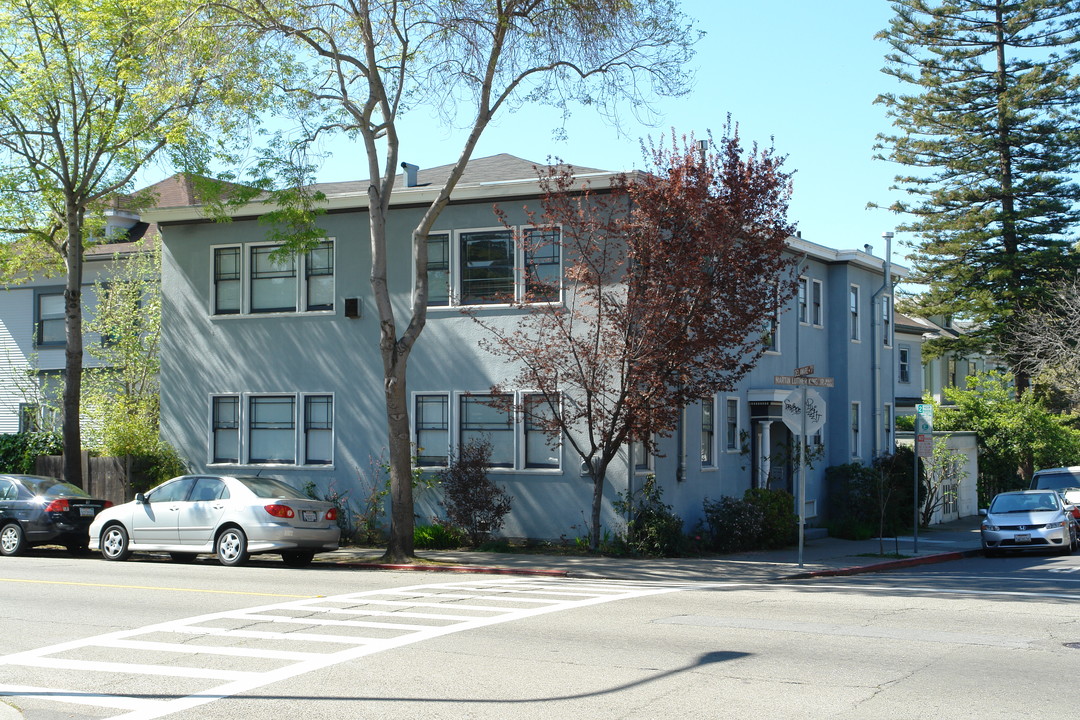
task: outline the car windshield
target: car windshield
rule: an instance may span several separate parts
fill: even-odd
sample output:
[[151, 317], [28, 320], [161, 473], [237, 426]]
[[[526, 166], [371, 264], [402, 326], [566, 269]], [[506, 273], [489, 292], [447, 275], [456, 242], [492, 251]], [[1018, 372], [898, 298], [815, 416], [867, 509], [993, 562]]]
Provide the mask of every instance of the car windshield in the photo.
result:
[[240, 476], [235, 478], [253, 492], [259, 498], [284, 498], [309, 499], [306, 495], [289, 485], [275, 478], [247, 476]]
[[990, 513], [1011, 513], [1030, 512], [1053, 511], [1059, 508], [1058, 504], [1053, 493], [1027, 493], [1023, 494], [1008, 494], [998, 495], [993, 501], [989, 510]]
[[1056, 473], [1037, 473], [1033, 485], [1033, 489], [1060, 489], [1076, 487], [1080, 487], [1080, 477], [1070, 472], [1058, 472]]
[[74, 485], [55, 478], [47, 477], [37, 477], [31, 478], [25, 477], [21, 479], [24, 485], [36, 496], [67, 497], [90, 497], [85, 491]]

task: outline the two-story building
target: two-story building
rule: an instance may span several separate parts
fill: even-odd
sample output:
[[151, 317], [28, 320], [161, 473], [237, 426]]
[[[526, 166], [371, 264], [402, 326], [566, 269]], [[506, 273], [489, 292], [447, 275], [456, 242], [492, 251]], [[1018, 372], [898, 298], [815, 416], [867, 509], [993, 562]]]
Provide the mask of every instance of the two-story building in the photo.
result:
[[[199, 472], [274, 474], [299, 486], [307, 482], [366, 498], [386, 445], [378, 321], [368, 280], [370, 267], [366, 182], [322, 184], [327, 213], [318, 220], [326, 239], [310, 251], [279, 262], [259, 216], [267, 209], [256, 203], [237, 211], [231, 223], [211, 223], [196, 205], [160, 206], [148, 216], [161, 227], [163, 244], [162, 433]], [[806, 487], [808, 522], [821, 521], [825, 502], [824, 468], [889, 452], [898, 360], [893, 333], [892, 284], [905, 273], [867, 250], [837, 251], [795, 236], [788, 246], [800, 262], [799, 294], [774, 322], [767, 353], [738, 387], [685, 410], [681, 424], [653, 458], [627, 448], [622, 461], [609, 469], [602, 523], [609, 529], [620, 523], [612, 502], [654, 472], [664, 489], [664, 499], [692, 526], [702, 515], [702, 502], [765, 485], [795, 490], [791, 433], [782, 422], [782, 404], [792, 387], [775, 381], [809, 365], [832, 385], [815, 388], [827, 404], [827, 422], [812, 440], [817, 449]], [[528, 228], [525, 204], [539, 210], [540, 191], [533, 163], [501, 154], [472, 161], [429, 237], [430, 304], [427, 325], [410, 358], [408, 384], [417, 461], [430, 470], [444, 465], [454, 446], [480, 434], [493, 442], [492, 477], [515, 498], [503, 534], [539, 538], [584, 536], [592, 487], [566, 443], [554, 448], [524, 421], [483, 403], [491, 386], [514, 376], [513, 370], [478, 347], [482, 329], [460, 311], [464, 305], [512, 323], [516, 312], [494, 300], [517, 287], [524, 264], [558, 278], [562, 259], [558, 252], [524, 254], [492, 209], [496, 203], [512, 226]], [[410, 234], [450, 170], [443, 167], [410, 172], [395, 187], [388, 224], [390, 285], [397, 316], [406, 317], [412, 289]], [[613, 174], [579, 167], [579, 176], [601, 186]], [[436, 497], [420, 493], [421, 517], [437, 512]], [[530, 388], [519, 388], [516, 399], [526, 402]]]

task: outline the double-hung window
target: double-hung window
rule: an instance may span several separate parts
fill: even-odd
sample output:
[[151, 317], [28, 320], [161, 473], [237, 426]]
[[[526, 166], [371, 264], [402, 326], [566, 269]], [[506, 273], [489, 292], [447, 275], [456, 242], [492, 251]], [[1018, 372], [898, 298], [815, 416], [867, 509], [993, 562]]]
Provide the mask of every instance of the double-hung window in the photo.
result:
[[898, 359], [898, 380], [902, 383], [910, 383], [911, 379], [910, 366], [910, 360], [911, 350], [910, 346], [904, 345], [900, 345], [898, 350], [899, 354]]
[[520, 227], [510, 228], [471, 229], [432, 233], [427, 237], [428, 257], [428, 305], [432, 307], [557, 301], [560, 295], [562, 273], [561, 232], [558, 227]]
[[701, 402], [701, 409], [702, 413], [701, 420], [701, 435], [700, 439], [701, 447], [700, 454], [702, 467], [713, 467], [715, 463], [715, 436], [716, 432], [715, 413], [715, 398], [709, 398]]
[[275, 313], [320, 312], [333, 311], [335, 306], [335, 257], [333, 240], [325, 240], [306, 252], [292, 255], [278, 255], [281, 246], [258, 244], [214, 247], [213, 252], [213, 315], [231, 315]]
[[211, 398], [210, 462], [215, 463], [239, 464], [312, 465], [329, 465], [333, 463], [334, 428], [333, 397], [327, 394], [282, 393], [270, 395], [248, 395], [234, 394], [216, 395]]
[[[544, 394], [525, 394], [523, 400], [524, 468], [533, 468], [556, 469], [560, 466], [559, 453], [559, 444], [552, 441], [544, 430], [544, 421], [553, 418], [552, 404]], [[558, 397], [552, 402], [557, 403]]]
[[850, 340], [855, 341], [861, 340], [860, 329], [859, 325], [860, 317], [860, 287], [857, 285], [851, 285], [849, 289], [849, 319], [850, 325], [849, 329], [850, 333]]
[[800, 323], [809, 323], [810, 317], [809, 301], [810, 289], [810, 280], [806, 277], [800, 277], [798, 285], [798, 319]]
[[509, 400], [508, 396], [485, 395], [461, 395], [460, 400], [460, 432], [459, 439], [462, 445], [475, 441], [485, 441], [491, 444], [490, 467], [514, 468], [515, 464], [514, 447], [514, 424], [511, 409], [495, 404]]
[[36, 296], [36, 346], [62, 345], [66, 342], [65, 319], [65, 302], [63, 292], [39, 292]]
[[449, 434], [449, 397], [446, 393], [416, 394], [414, 415], [416, 450], [416, 461], [419, 466], [447, 467], [450, 441]]
[[729, 452], [734, 452], [738, 450], [739, 436], [739, 402], [738, 398], [727, 398], [725, 412], [725, 449]]
[[811, 290], [811, 322], [815, 327], [819, 327], [823, 326], [824, 315], [823, 314], [823, 283], [819, 280], [813, 280]]

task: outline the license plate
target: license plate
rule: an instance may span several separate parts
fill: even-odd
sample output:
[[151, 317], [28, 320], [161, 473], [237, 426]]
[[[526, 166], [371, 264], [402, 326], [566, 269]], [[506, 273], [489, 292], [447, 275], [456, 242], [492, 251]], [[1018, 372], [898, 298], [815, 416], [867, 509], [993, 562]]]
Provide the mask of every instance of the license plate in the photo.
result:
[[1030, 543], [1031, 539], [1031, 534], [1018, 534], [1020, 533], [1014, 535], [1014, 542], [1019, 543]]
[[317, 521], [318, 515], [317, 511], [309, 510], [303, 510], [301, 515], [304, 522], [313, 522]]
[[79, 515], [83, 517], [93, 517], [95, 513], [95, 509], [92, 507], [79, 507]]

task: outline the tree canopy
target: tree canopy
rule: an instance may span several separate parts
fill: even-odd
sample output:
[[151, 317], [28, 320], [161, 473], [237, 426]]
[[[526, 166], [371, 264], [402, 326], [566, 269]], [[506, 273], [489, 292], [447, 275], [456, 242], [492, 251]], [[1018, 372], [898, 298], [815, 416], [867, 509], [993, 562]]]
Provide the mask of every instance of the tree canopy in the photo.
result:
[[[86, 244], [103, 241], [104, 213], [116, 198], [129, 190], [135, 175], [164, 150], [188, 168], [198, 168], [237, 131], [233, 111], [255, 105], [268, 95], [260, 90], [268, 56], [252, 54], [241, 29], [229, 28], [206, 17], [202, 10], [180, 0], [141, 0], [137, 2], [86, 0], [0, 0], [0, 241], [0, 272], [7, 283], [25, 280], [35, 273], [64, 274], [66, 353], [64, 399], [65, 476], [70, 482], [81, 483], [80, 391], [83, 359], [82, 316], [83, 252]], [[125, 209], [136, 210], [152, 199], [127, 197]]]
[[[901, 82], [907, 91], [879, 95], [896, 131], [879, 135], [880, 157], [909, 167], [909, 173], [896, 176], [896, 184], [908, 197], [892, 207], [914, 218], [898, 229], [915, 233], [912, 281], [926, 286], [914, 299], [914, 311], [926, 316], [952, 315], [972, 322], [974, 330], [957, 340], [984, 351], [996, 350], [1014, 315], [1032, 306], [1045, 294], [1047, 283], [1080, 269], [1080, 257], [1071, 245], [1080, 191], [1073, 176], [1080, 158], [1080, 80], [1073, 71], [1080, 52], [1080, 4], [1072, 0], [900, 0], [892, 3], [896, 14], [889, 27], [877, 35], [891, 46], [884, 72]], [[1026, 387], [1026, 375], [1017, 373], [1018, 391]]]

